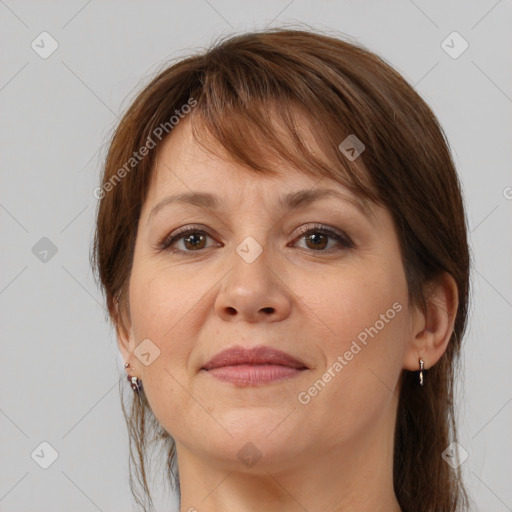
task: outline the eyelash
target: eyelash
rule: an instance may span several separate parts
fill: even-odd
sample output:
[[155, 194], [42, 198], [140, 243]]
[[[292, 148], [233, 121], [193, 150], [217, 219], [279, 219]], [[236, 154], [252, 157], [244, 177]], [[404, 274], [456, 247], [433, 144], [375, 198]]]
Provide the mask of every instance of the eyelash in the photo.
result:
[[[213, 238], [208, 232], [195, 226], [181, 228], [178, 231], [164, 237], [158, 242], [157, 248], [161, 251], [167, 251], [179, 254], [187, 254], [199, 253], [205, 249], [201, 249], [194, 251], [186, 251], [179, 249], [171, 248], [172, 244], [182, 239], [191, 234], [200, 234]], [[354, 245], [348, 236], [343, 233], [339, 233], [320, 224], [314, 224], [300, 229], [298, 234], [294, 241], [305, 238], [308, 234], [320, 233], [329, 237], [337, 241], [343, 248], [342, 250], [354, 248]], [[313, 252], [326, 253], [331, 252], [332, 248], [327, 250], [320, 250], [308, 249]]]

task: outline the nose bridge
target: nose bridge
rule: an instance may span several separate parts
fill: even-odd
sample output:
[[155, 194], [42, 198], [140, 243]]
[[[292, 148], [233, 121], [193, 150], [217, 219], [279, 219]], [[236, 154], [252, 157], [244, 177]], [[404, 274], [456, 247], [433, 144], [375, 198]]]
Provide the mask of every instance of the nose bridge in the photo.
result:
[[254, 233], [255, 236], [249, 235], [245, 236], [239, 244], [235, 246], [230, 262], [232, 269], [228, 275], [232, 283], [236, 286], [243, 288], [248, 288], [248, 291], [256, 292], [260, 289], [270, 286], [272, 278], [269, 276], [272, 265], [272, 256], [270, 248], [266, 242], [267, 238], [259, 230], [259, 235]]
[[256, 236], [248, 235], [236, 246], [230, 258], [231, 269], [224, 279], [216, 299], [216, 309], [218, 314], [226, 319], [235, 316], [248, 321], [254, 321], [259, 318], [281, 318], [289, 313], [290, 307], [289, 295], [278, 276], [278, 272], [275, 266], [278, 259], [272, 253], [271, 248], [257, 241]]

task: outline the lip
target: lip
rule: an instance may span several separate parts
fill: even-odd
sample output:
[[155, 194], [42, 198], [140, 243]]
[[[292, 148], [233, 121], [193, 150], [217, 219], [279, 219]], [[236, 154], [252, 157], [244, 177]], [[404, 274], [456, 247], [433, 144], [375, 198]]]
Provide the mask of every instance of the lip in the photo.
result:
[[260, 346], [249, 349], [240, 346], [236, 346], [224, 350], [215, 355], [210, 361], [203, 365], [202, 369], [206, 370], [210, 370], [223, 367], [231, 367], [239, 365], [269, 365], [286, 367], [296, 369], [307, 369], [307, 367], [303, 362], [284, 352], [267, 346]]
[[260, 365], [244, 365], [224, 366], [205, 371], [212, 376], [219, 380], [241, 386], [259, 385], [290, 378], [298, 375], [305, 371], [305, 368], [301, 369], [293, 368], [287, 366], [259, 364]]
[[240, 386], [250, 386], [259, 385], [290, 378], [299, 375], [308, 368], [303, 362], [282, 351], [265, 346], [261, 346], [250, 349], [237, 346], [220, 352], [201, 368], [215, 378], [219, 380]]

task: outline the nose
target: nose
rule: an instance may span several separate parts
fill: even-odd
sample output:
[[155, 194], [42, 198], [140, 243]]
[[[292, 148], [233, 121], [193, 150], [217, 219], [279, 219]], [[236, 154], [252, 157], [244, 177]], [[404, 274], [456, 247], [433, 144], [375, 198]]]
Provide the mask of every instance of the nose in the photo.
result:
[[264, 322], [275, 322], [285, 319], [290, 313], [293, 293], [280, 274], [278, 266], [269, 251], [265, 249], [254, 261], [246, 260], [235, 251], [230, 261], [231, 267], [222, 282], [215, 301], [215, 312], [222, 319], [226, 321], [243, 321], [251, 323]]

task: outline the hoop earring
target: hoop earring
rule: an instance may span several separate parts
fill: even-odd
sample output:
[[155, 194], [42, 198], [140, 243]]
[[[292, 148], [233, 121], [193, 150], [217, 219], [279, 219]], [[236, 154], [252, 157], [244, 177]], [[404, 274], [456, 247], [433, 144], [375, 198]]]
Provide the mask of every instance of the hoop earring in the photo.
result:
[[[138, 377], [129, 375], [128, 374], [127, 379], [129, 381], [132, 388], [136, 393], [139, 393], [142, 389], [142, 382]], [[124, 368], [128, 368], [130, 365], [130, 363], [126, 363]], [[131, 367], [134, 369], [136, 368]]]
[[420, 385], [423, 386], [424, 384], [424, 377], [423, 373], [424, 367], [424, 363], [422, 359], [420, 357], [419, 361], [420, 365], [419, 380]]

